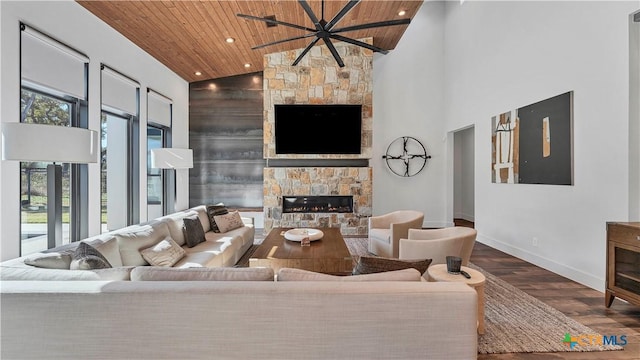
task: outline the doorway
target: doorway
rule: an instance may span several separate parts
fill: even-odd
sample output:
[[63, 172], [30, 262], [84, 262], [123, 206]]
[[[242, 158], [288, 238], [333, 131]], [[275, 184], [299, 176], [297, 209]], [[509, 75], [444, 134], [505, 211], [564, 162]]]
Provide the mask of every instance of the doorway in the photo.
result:
[[453, 218], [455, 223], [461, 220], [467, 222], [475, 222], [474, 206], [475, 195], [474, 191], [475, 185], [475, 176], [474, 172], [475, 162], [475, 147], [474, 139], [475, 131], [473, 126], [454, 131], [453, 138]]

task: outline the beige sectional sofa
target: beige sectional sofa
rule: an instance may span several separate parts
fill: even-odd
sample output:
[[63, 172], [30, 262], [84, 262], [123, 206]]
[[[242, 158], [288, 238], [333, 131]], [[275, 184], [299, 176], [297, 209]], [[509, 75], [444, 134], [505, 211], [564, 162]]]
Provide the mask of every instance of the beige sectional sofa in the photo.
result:
[[[32, 254], [9, 260], [0, 263], [0, 280], [129, 280], [132, 269], [138, 266], [148, 266], [149, 264], [140, 252], [157, 244], [168, 237], [183, 249], [184, 254], [172, 267], [177, 268], [204, 267], [226, 267], [235, 265], [249, 247], [253, 244], [255, 231], [252, 218], [242, 218], [243, 226], [226, 232], [213, 232], [211, 228], [206, 206], [202, 205], [159, 218], [146, 223], [132, 226], [88, 238], [82, 241], [90, 244], [104, 256], [112, 267], [107, 269], [71, 270], [66, 265], [70, 260], [69, 256], [79, 244], [77, 243], [65, 245], [37, 254]], [[192, 247], [187, 246], [183, 227], [184, 219], [196, 216], [200, 221], [206, 240]], [[66, 257], [68, 262], [61, 260]]]
[[[417, 269], [408, 269], [382, 274], [359, 275], [367, 281], [354, 281], [358, 276], [340, 278], [322, 274], [316, 276], [302, 270], [281, 269], [275, 282], [271, 268], [201, 268], [171, 269], [152, 267], [135, 267], [133, 281], [3, 281], [0, 289], [2, 337], [0, 359], [293, 359], [452, 359], [461, 360], [477, 358], [477, 293], [463, 283], [423, 282]], [[183, 273], [203, 281], [167, 281], [167, 277], [175, 277]]]
[[[250, 220], [244, 218], [245, 225], [222, 234], [210, 230], [206, 207], [200, 206], [142, 224], [87, 239], [114, 267], [95, 270], [73, 270], [36, 267], [24, 263], [27, 256], [0, 263], [0, 359], [303, 359], [475, 359], [477, 355], [477, 292], [463, 283], [425, 282], [419, 270], [409, 269], [354, 276], [335, 276], [288, 268], [280, 269], [277, 275], [271, 268], [232, 267], [253, 242], [254, 230]], [[185, 254], [173, 267], [149, 266], [140, 252], [169, 237], [183, 248]], [[189, 248], [182, 231], [184, 219], [195, 215], [200, 220], [207, 240]], [[79, 245], [75, 244], [53, 250], [60, 253]]]

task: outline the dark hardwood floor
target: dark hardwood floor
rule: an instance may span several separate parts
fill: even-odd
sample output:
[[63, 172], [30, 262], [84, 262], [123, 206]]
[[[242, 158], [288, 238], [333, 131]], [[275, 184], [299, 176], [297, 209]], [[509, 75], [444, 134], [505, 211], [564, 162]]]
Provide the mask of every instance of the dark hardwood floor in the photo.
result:
[[[628, 343], [622, 351], [592, 352], [577, 352], [479, 355], [478, 359], [484, 360], [529, 359], [640, 359], [640, 307], [628, 303], [616, 298], [610, 308], [605, 307], [604, 294], [522, 260], [480, 243], [476, 242], [471, 258], [471, 262], [533, 296], [603, 335], [626, 335]], [[456, 221], [456, 225], [474, 227], [472, 222]]]

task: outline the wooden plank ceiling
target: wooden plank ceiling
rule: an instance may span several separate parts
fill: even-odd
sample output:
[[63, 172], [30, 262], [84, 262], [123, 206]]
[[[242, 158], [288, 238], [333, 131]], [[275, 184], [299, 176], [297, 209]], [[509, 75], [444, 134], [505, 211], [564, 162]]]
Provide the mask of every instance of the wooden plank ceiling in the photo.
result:
[[[187, 81], [191, 82], [255, 72], [263, 70], [263, 54], [278, 52], [306, 47], [312, 38], [287, 42], [255, 50], [250, 49], [255, 46], [287, 38], [304, 35], [306, 31], [280, 25], [271, 28], [261, 21], [250, 20], [237, 17], [238, 13], [262, 17], [275, 15], [277, 20], [307, 27], [314, 27], [299, 3], [291, 0], [249, 1], [237, 0], [213, 1], [160, 1], [154, 0], [132, 1], [115, 0], [111, 1], [78, 1], [78, 3], [157, 59]], [[413, 18], [423, 1], [419, 0], [391, 1], [363, 0], [350, 11], [337, 26], [341, 27], [404, 18]], [[390, 50], [395, 47], [408, 25], [400, 25], [348, 32], [340, 34], [355, 39], [372, 37], [375, 46]], [[325, 18], [328, 22], [348, 1], [326, 0], [325, 5]], [[313, 0], [308, 2], [318, 18], [321, 18], [321, 1]], [[229, 37], [234, 38], [235, 43], [228, 43], [224, 40]], [[398, 15], [400, 10], [406, 11], [405, 15]]]

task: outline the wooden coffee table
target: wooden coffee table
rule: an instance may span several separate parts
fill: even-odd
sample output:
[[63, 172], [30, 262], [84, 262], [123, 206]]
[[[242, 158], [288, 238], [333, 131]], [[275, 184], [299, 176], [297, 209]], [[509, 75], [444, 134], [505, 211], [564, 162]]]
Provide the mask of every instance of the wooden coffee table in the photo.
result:
[[286, 240], [283, 233], [292, 228], [273, 228], [261, 244], [251, 256], [249, 260], [249, 267], [271, 267], [275, 272], [284, 267], [301, 269], [330, 274], [343, 275], [348, 275], [352, 273], [353, 263], [351, 255], [338, 228], [319, 228], [324, 234], [323, 239], [312, 241], [309, 246], [301, 246], [301, 242]]

